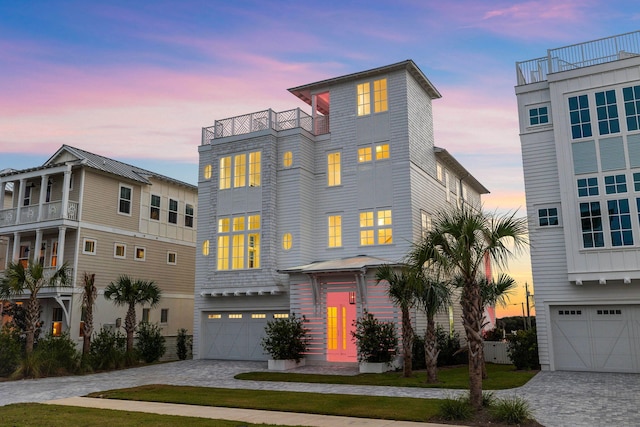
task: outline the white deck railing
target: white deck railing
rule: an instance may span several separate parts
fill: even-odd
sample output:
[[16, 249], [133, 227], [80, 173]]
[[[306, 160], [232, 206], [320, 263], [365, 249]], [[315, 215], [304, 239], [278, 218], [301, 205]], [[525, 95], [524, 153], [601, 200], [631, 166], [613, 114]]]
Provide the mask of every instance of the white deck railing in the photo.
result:
[[62, 212], [62, 201], [45, 203], [42, 205], [31, 205], [20, 208], [20, 218], [18, 218], [18, 208], [0, 210], [0, 227], [15, 225], [32, 223], [50, 220], [65, 219], [77, 221], [78, 211], [78, 202], [69, 200], [66, 213]]

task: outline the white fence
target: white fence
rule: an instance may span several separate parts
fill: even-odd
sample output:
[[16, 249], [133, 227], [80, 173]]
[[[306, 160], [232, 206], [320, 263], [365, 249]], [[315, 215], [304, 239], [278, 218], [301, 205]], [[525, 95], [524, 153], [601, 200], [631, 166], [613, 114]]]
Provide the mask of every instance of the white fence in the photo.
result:
[[507, 353], [508, 343], [504, 342], [496, 341], [484, 341], [484, 356], [485, 362], [493, 363], [498, 364], [513, 364], [509, 358]]

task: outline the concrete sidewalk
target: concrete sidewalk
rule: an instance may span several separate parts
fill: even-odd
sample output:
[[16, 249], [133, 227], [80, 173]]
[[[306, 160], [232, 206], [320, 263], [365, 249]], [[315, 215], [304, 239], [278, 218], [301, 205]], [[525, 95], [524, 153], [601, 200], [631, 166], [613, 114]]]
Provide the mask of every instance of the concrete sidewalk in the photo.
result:
[[[295, 426], [326, 427], [346, 426], [361, 427], [441, 427], [440, 424], [345, 417], [285, 412], [216, 407], [161, 403], [78, 397], [64, 398], [42, 402], [46, 404], [117, 410], [160, 414], [247, 422], [257, 424], [265, 423], [269, 424]], [[457, 427], [449, 425], [448, 427]]]

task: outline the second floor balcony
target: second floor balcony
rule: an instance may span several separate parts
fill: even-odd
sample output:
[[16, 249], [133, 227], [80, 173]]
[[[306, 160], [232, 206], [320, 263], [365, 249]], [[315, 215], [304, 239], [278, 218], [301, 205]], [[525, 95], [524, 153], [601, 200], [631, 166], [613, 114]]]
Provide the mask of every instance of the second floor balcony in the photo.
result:
[[0, 210], [0, 227], [3, 227], [55, 220], [60, 220], [64, 219], [74, 221], [78, 221], [78, 202], [74, 201], [69, 201], [66, 210], [63, 209], [62, 201], [46, 202], [41, 205], [32, 205]]

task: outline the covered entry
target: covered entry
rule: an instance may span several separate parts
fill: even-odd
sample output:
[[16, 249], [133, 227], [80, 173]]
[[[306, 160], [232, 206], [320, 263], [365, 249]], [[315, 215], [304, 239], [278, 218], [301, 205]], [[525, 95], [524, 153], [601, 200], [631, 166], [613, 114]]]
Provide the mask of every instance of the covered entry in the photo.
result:
[[594, 306], [550, 306], [553, 341], [553, 351], [556, 370], [594, 371], [607, 372], [640, 372], [640, 305], [596, 305]]
[[352, 338], [352, 332], [355, 329], [354, 324], [356, 317], [355, 292], [327, 292], [327, 361], [336, 362], [353, 362], [357, 361], [357, 351], [356, 346]]

